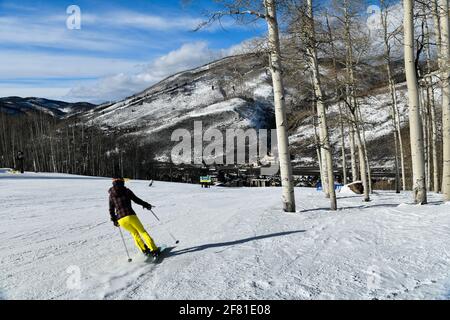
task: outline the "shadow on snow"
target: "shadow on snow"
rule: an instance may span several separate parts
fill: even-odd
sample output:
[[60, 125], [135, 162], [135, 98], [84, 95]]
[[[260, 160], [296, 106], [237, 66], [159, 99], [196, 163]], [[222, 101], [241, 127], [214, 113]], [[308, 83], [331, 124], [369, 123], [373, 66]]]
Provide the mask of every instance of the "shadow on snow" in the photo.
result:
[[[375, 205], [365, 205], [351, 206], [347, 206], [339, 208], [339, 206], [337, 211], [341, 211], [351, 209], [367, 209], [379, 207], [392, 208], [397, 207], [400, 205], [398, 204], [377, 204]], [[329, 207], [325, 207], [327, 208], [321, 208], [307, 209], [299, 211], [301, 213], [311, 212], [318, 211], [331, 211]]]
[[197, 246], [171, 252], [166, 255], [167, 257], [190, 253], [206, 250], [212, 248], [232, 246], [258, 240], [289, 235], [293, 234], [306, 232], [306, 230], [297, 230], [295, 231], [291, 231], [275, 233], [264, 235], [246, 238], [243, 239], [226, 242], [214, 243]]

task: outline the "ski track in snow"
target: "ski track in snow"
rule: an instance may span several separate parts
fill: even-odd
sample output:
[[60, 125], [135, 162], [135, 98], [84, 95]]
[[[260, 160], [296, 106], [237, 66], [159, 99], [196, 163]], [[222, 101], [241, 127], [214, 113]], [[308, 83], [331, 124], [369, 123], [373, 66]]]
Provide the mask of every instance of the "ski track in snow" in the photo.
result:
[[[280, 212], [281, 188], [217, 188], [203, 189], [197, 185], [157, 182], [150, 188], [147, 181], [131, 181], [127, 184], [138, 196], [156, 205], [155, 212], [162, 221], [158, 223], [150, 213], [135, 205], [135, 209], [141, 220], [157, 243], [174, 247], [161, 264], [149, 264], [135, 248], [130, 235], [123, 233], [134, 262], [128, 263], [119, 233], [109, 220], [107, 197], [110, 179], [51, 174], [12, 175], [0, 170], [0, 219], [0, 298], [7, 299], [405, 299], [449, 299], [449, 274], [450, 258], [450, 218], [448, 206], [443, 204], [440, 195], [430, 193], [430, 204], [425, 206], [412, 205], [410, 193], [375, 192], [370, 203], [363, 203], [360, 196], [344, 193], [338, 194], [339, 211], [327, 211], [328, 201], [316, 189], [296, 188], [297, 213], [289, 214]], [[181, 243], [175, 245], [167, 230], [177, 236]]]

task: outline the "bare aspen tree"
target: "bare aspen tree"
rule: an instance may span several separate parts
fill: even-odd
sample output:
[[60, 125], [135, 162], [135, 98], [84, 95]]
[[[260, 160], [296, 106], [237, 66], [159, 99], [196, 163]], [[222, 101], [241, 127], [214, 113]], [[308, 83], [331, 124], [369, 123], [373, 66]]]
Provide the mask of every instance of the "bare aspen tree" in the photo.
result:
[[[427, 75], [424, 80], [427, 92], [427, 99], [429, 115], [428, 122], [428, 144], [431, 148], [431, 158], [429, 166], [433, 168], [432, 172], [429, 173], [429, 180], [432, 176], [432, 185], [435, 192], [440, 192], [439, 164], [438, 149], [437, 151], [438, 141], [438, 133], [436, 111], [436, 106], [434, 85], [433, 76], [429, 75], [432, 73], [431, 58], [431, 47], [430, 32], [428, 22], [428, 17], [433, 17], [435, 21], [438, 25], [437, 29], [439, 30], [440, 26], [439, 19], [434, 18], [435, 17], [434, 13], [435, 2], [434, 4], [432, 13], [425, 14], [425, 31], [426, 53], [426, 69]], [[436, 44], [441, 51], [440, 38], [440, 31], [435, 32]], [[440, 59], [440, 53], [438, 53], [438, 60]], [[440, 60], [437, 64], [440, 65]]]
[[[312, 113], [311, 115], [313, 123], [314, 131], [314, 140], [316, 151], [318, 162], [320, 177], [321, 184], [322, 186], [322, 190], [325, 194], [327, 198], [329, 197], [327, 184], [328, 182], [325, 175], [324, 171], [325, 167], [323, 163], [324, 161], [324, 156], [321, 149], [320, 137], [318, 127], [318, 122], [317, 100], [316, 93], [314, 87], [312, 88], [313, 94], [312, 109]], [[311, 75], [311, 83], [315, 82], [314, 81]]]
[[[432, 89], [431, 93], [431, 97], [433, 100], [431, 107], [430, 114], [431, 118], [432, 142], [431, 141], [432, 146], [433, 178], [433, 184], [434, 192], [439, 193], [441, 189], [440, 179], [439, 174], [440, 170], [439, 169], [439, 159], [437, 145], [438, 147], [438, 131], [437, 124], [436, 105], [434, 96], [434, 92]], [[433, 80], [431, 76], [429, 79], [432, 87], [433, 85]]]
[[343, 180], [342, 180], [344, 185], [348, 183], [347, 170], [347, 159], [345, 141], [345, 129], [343, 112], [342, 108], [342, 104], [338, 101], [339, 119], [339, 126], [341, 133], [340, 141], [341, 143], [341, 157], [342, 165], [341, 163], [342, 169], [342, 176]]
[[422, 125], [422, 130], [423, 144], [424, 152], [425, 174], [425, 178], [427, 190], [429, 190], [430, 177], [429, 175], [430, 171], [429, 164], [429, 153], [428, 134], [427, 130], [428, 122], [428, 102], [426, 98], [426, 94], [425, 91], [426, 89], [423, 81], [419, 81], [419, 92], [420, 110]]
[[426, 167], [427, 171], [426, 172], [426, 176], [427, 190], [432, 190], [432, 150], [431, 127], [432, 129], [431, 120], [431, 104], [430, 89], [427, 83], [427, 79], [425, 77], [424, 81], [425, 91], [424, 93], [426, 102], [424, 106], [424, 112], [426, 112], [425, 118], [424, 135], [426, 142]]
[[358, 152], [361, 178], [364, 190], [364, 201], [370, 201], [370, 191], [367, 166], [367, 159], [363, 142], [363, 138], [361, 134], [361, 121], [363, 120], [358, 118], [358, 110], [359, 106], [357, 101], [356, 90], [356, 85], [354, 71], [354, 65], [353, 44], [351, 34], [351, 16], [350, 9], [351, 5], [349, 0], [344, 0], [343, 3], [344, 18], [343, 16], [345, 45], [346, 49], [346, 62], [347, 80], [346, 88], [347, 96], [346, 103], [350, 112], [350, 114], [358, 148]]
[[[279, 28], [277, 16], [277, 0], [261, 0], [262, 2], [258, 2], [246, 0], [237, 0], [233, 1], [217, 1], [225, 6], [228, 10], [224, 12], [216, 12], [210, 17], [210, 21], [203, 24], [198, 28], [217, 20], [224, 16], [243, 16], [248, 15], [258, 19], [265, 19], [268, 29], [268, 39], [267, 43], [269, 54], [270, 66], [274, 95], [275, 116], [277, 133], [278, 151], [280, 167], [280, 172], [282, 188], [282, 202], [283, 210], [287, 212], [295, 212], [295, 207], [294, 184], [290, 154], [288, 136], [288, 124], [286, 112], [285, 95], [285, 90], [283, 80], [283, 71], [280, 41]], [[257, 3], [261, 3], [265, 13], [251, 8]]]
[[344, 185], [348, 183], [347, 172], [347, 167], [345, 143], [345, 133], [344, 116], [340, 99], [340, 92], [338, 74], [337, 63], [336, 50], [334, 42], [334, 38], [327, 11], [325, 11], [325, 16], [328, 38], [331, 49], [332, 58], [333, 64], [333, 68], [335, 84], [335, 93], [338, 100], [339, 122], [340, 133], [341, 151], [342, 170], [343, 180]]
[[421, 5], [421, 27], [422, 33], [420, 38], [422, 38], [421, 51], [425, 52], [426, 61], [425, 66], [425, 70], [421, 70], [419, 86], [422, 104], [421, 104], [423, 136], [424, 140], [424, 150], [426, 174], [426, 184], [427, 190], [431, 190], [432, 177], [431, 170], [432, 169], [431, 162], [432, 158], [431, 131], [432, 126], [430, 118], [431, 118], [431, 101], [432, 103], [430, 88], [428, 84], [428, 76], [431, 72], [431, 63], [430, 40], [427, 17], [428, 18], [427, 10], [429, 10], [429, 6]]
[[371, 168], [369, 159], [368, 155], [366, 138], [364, 125], [362, 119], [361, 109], [357, 107], [358, 115], [358, 121], [361, 125], [362, 144], [364, 149], [364, 154], [366, 165], [369, 192], [373, 194], [372, 183]]
[[310, 15], [308, 3], [298, 2], [293, 2], [289, 7], [289, 34], [293, 35], [293, 39], [298, 44], [295, 44], [295, 52], [293, 58], [306, 62], [301, 67], [309, 76], [313, 98], [312, 105], [314, 113], [312, 117], [314, 126], [316, 151], [320, 170], [320, 179], [323, 192], [327, 198], [331, 198], [330, 194], [327, 156], [324, 149], [323, 136], [323, 122], [321, 116], [322, 107], [324, 103], [323, 98], [323, 92], [320, 79], [318, 62], [316, 59], [317, 55], [317, 42], [315, 37], [312, 33], [311, 29], [315, 27]]
[[380, 12], [384, 46], [384, 57], [386, 65], [386, 69], [388, 78], [389, 89], [392, 102], [391, 115], [393, 127], [395, 154], [395, 160], [394, 158], [396, 177], [396, 192], [400, 194], [400, 174], [399, 161], [401, 164], [401, 175], [402, 189], [406, 191], [405, 168], [404, 161], [403, 144], [399, 119], [398, 105], [397, 100], [397, 93], [393, 76], [391, 54], [391, 38], [395, 33], [389, 33], [388, 16], [389, 13], [387, 4], [385, 0], [380, 1], [381, 8]]
[[358, 119], [357, 110], [358, 106], [354, 107], [351, 107], [351, 113], [353, 124], [355, 128], [355, 134], [358, 148], [358, 152], [360, 168], [361, 178], [364, 190], [364, 201], [370, 201], [370, 190], [368, 178], [367, 163], [367, 159], [365, 155], [365, 149], [363, 143], [363, 139], [361, 135], [360, 124], [360, 120]]
[[292, 168], [289, 149], [285, 100], [285, 95], [282, 74], [281, 52], [280, 45], [278, 24], [276, 12], [276, 5], [275, 0], [264, 0], [264, 6], [266, 10], [265, 18], [268, 26], [268, 30], [270, 57], [270, 69], [272, 74], [272, 78], [274, 90], [274, 97], [276, 124], [277, 130], [278, 147], [280, 166], [280, 172], [283, 190], [282, 194], [283, 208], [285, 212], [295, 212], [295, 202], [293, 182]]
[[441, 39], [442, 41], [441, 28], [441, 22], [439, 9], [438, 2], [440, 0], [431, 0], [432, 12], [432, 13], [434, 25], [433, 31], [434, 29], [434, 36], [436, 45], [437, 53], [438, 65], [440, 69], [442, 66], [442, 55], [441, 57], [442, 52]]
[[309, 35], [307, 43], [307, 50], [310, 62], [310, 66], [312, 70], [312, 75], [313, 85], [315, 93], [317, 106], [318, 118], [319, 135], [322, 159], [323, 175], [327, 182], [326, 188], [328, 188], [328, 193], [330, 197], [330, 202], [331, 210], [337, 210], [337, 204], [334, 183], [334, 177], [331, 147], [329, 138], [325, 104], [321, 84], [317, 54], [314, 18], [312, 4], [312, 0], [307, 0], [307, 7], [306, 12]]
[[324, 188], [324, 184], [323, 183], [325, 181], [324, 178], [322, 160], [321, 150], [320, 145], [320, 140], [318, 131], [318, 127], [316, 119], [317, 111], [316, 102], [317, 100], [314, 96], [314, 100], [312, 104], [312, 115], [314, 131], [314, 140], [318, 162], [320, 175], [320, 180], [322, 181], [322, 189]]
[[354, 127], [350, 122], [349, 125], [349, 130], [350, 144], [351, 164], [352, 180], [353, 182], [357, 180], [359, 180], [359, 173], [357, 163], [357, 157], [356, 159], [357, 150], [355, 142], [355, 131]]
[[413, 175], [413, 188], [414, 200], [416, 203], [423, 204], [427, 203], [427, 195], [425, 181], [425, 173], [424, 150], [422, 131], [422, 125], [420, 115], [420, 106], [418, 85], [416, 72], [414, 46], [414, 0], [404, 0], [404, 58], [407, 83], [408, 90], [409, 108], [410, 138]]
[[441, 75], [442, 97], [442, 121], [443, 143], [443, 166], [442, 189], [445, 201], [450, 201], [450, 42], [449, 38], [450, 34], [449, 21], [449, 5], [448, 0], [439, 0], [439, 13], [441, 36]]

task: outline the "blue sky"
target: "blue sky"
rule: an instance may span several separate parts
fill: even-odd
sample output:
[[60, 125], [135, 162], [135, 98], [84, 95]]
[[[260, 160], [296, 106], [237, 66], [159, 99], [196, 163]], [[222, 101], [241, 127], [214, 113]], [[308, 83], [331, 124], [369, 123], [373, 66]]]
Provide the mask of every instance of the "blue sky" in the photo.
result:
[[[203, 19], [207, 10], [213, 11], [215, 4], [210, 0], [192, 0], [188, 5], [181, 0], [164, 0], [104, 1], [86, 0], [64, 1], [22, 1], [0, 0], [0, 96], [35, 96], [72, 101], [85, 101], [100, 102], [119, 99], [139, 91], [173, 73], [200, 65], [234, 52], [245, 41], [264, 34], [266, 29], [263, 23], [246, 26], [235, 25], [231, 20], [224, 20], [225, 30], [217, 24], [198, 32], [191, 32]], [[74, 4], [81, 8], [81, 30], [69, 30], [66, 26], [66, 21], [70, 15], [66, 13], [67, 8]]]

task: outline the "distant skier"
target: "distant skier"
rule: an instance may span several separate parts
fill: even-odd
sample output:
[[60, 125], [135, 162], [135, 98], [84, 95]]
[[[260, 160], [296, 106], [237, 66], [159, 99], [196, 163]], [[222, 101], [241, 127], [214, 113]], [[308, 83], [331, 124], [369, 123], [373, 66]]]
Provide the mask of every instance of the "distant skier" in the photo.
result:
[[18, 151], [16, 158], [17, 164], [18, 166], [17, 171], [21, 171], [20, 172], [22, 175], [24, 172], [24, 153], [22, 151]]
[[151, 180], [149, 184], [149, 187], [152, 187], [153, 183], [153, 180]]
[[113, 186], [109, 190], [109, 204], [111, 219], [116, 227], [122, 227], [131, 233], [134, 239], [136, 246], [146, 255], [156, 257], [161, 252], [143, 226], [136, 214], [132, 208], [131, 201], [132, 201], [144, 207], [143, 208], [150, 210], [153, 206], [150, 204], [140, 199], [129, 189], [125, 187], [125, 182], [123, 178], [113, 178]]

